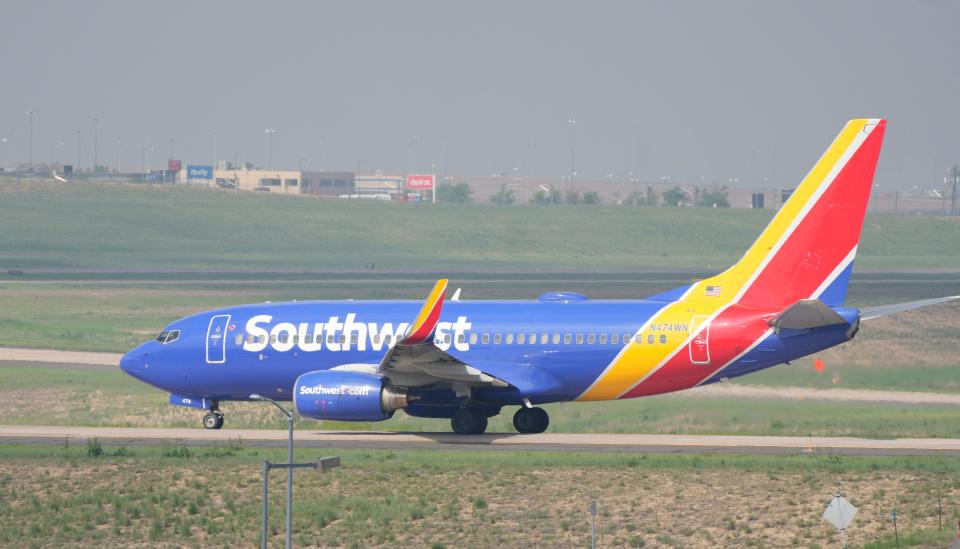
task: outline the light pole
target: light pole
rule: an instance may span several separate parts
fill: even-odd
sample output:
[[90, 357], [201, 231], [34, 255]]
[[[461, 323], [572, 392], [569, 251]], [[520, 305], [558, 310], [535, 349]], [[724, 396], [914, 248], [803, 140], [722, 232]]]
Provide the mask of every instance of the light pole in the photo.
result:
[[77, 170], [79, 173], [82, 163], [82, 134], [80, 129], [76, 131], [77, 136], [78, 148], [78, 153]]
[[576, 118], [569, 118], [568, 123], [571, 128], [571, 142], [570, 165], [570, 190], [573, 190], [573, 182], [577, 174], [576, 169], [576, 128], [579, 122]]
[[116, 172], [119, 174], [120, 170], [121, 152], [121, 147], [122, 143], [120, 139], [119, 138], [116, 142], [117, 147], [117, 151]]
[[94, 116], [94, 132], [93, 155], [93, 165], [94, 171], [97, 171], [98, 161], [98, 128], [99, 118]]
[[265, 132], [268, 138], [268, 161], [267, 165], [268, 169], [272, 169], [272, 146], [273, 136], [276, 132], [276, 130], [271, 128], [266, 128]]
[[34, 132], [33, 119], [35, 112], [33, 109], [28, 109], [26, 113], [29, 119], [29, 134], [28, 157], [28, 165], [32, 172], [33, 148], [33, 138]]
[[210, 130], [213, 134], [213, 164], [212, 166], [215, 171], [217, 168], [218, 131], [217, 127]]
[[[293, 430], [294, 416], [293, 412], [284, 408], [274, 400], [259, 394], [250, 394], [249, 399], [255, 401], [263, 401], [270, 402], [287, 416], [288, 426], [288, 466], [286, 502], [286, 548], [291, 549], [292, 545], [292, 494], [293, 472]], [[262, 539], [261, 543], [262, 547], [266, 547], [266, 513], [264, 513]], [[264, 496], [264, 506], [266, 506], [266, 493]], [[269, 464], [265, 464], [265, 468], [269, 468]]]

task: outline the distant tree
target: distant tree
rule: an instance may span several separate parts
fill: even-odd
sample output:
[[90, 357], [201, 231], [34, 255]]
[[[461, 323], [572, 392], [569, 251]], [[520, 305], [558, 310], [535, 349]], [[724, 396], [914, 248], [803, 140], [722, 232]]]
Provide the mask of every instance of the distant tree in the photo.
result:
[[507, 205], [515, 203], [514, 192], [515, 191], [503, 188], [495, 194], [490, 199], [491, 203], [501, 205]]
[[455, 203], [460, 204], [472, 202], [472, 197], [473, 191], [469, 185], [465, 182], [452, 183], [439, 183], [437, 191], [437, 198], [438, 202], [447, 203]]
[[598, 192], [591, 191], [589, 192], [584, 192], [582, 198], [582, 203], [585, 205], [596, 205], [600, 203], [600, 197]]
[[703, 190], [700, 194], [699, 206], [708, 207], [716, 207], [729, 208], [728, 192], [727, 187], [723, 186], [712, 190]]
[[633, 191], [630, 193], [620, 201], [620, 204], [631, 206], [640, 206], [646, 204], [646, 198], [644, 194], [638, 191]]
[[678, 186], [676, 186], [663, 192], [661, 196], [663, 203], [668, 206], [677, 207], [686, 200], [686, 193]]
[[559, 204], [562, 202], [560, 190], [551, 189], [548, 191], [540, 190], [536, 191], [530, 199], [531, 204], [544, 205]]
[[573, 190], [565, 192], [564, 202], [569, 205], [576, 205], [580, 204], [582, 199], [580, 193], [577, 191], [571, 191]]

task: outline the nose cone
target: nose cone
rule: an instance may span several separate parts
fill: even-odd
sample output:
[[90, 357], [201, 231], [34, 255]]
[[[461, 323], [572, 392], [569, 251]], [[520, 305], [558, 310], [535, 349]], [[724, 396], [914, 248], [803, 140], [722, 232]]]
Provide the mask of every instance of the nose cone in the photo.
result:
[[122, 357], [119, 365], [121, 370], [130, 375], [141, 380], [143, 372], [143, 362], [142, 358], [143, 354], [138, 348], [129, 352]]

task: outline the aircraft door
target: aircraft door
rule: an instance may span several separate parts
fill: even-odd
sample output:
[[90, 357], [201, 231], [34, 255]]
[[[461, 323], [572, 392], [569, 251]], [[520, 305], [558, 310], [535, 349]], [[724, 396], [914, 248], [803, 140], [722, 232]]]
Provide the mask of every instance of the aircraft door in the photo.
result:
[[690, 322], [690, 332], [694, 334], [689, 343], [689, 354], [691, 363], [701, 365], [710, 365], [709, 337], [710, 325], [707, 321], [709, 317], [705, 315], [697, 315], [692, 318]]
[[206, 362], [210, 364], [216, 364], [225, 363], [225, 351], [230, 315], [216, 315], [211, 318], [206, 336]]

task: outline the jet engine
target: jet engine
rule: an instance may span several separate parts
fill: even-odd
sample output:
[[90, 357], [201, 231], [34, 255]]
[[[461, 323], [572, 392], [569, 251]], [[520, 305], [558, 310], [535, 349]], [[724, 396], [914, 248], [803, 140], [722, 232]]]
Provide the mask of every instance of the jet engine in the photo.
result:
[[371, 374], [341, 371], [321, 371], [307, 372], [298, 378], [293, 386], [294, 402], [300, 416], [321, 420], [350, 421], [380, 421], [390, 418], [396, 410], [408, 406], [407, 389], [390, 386], [384, 377]]

